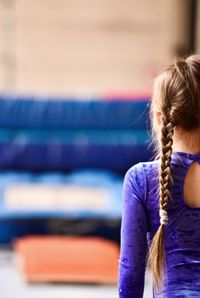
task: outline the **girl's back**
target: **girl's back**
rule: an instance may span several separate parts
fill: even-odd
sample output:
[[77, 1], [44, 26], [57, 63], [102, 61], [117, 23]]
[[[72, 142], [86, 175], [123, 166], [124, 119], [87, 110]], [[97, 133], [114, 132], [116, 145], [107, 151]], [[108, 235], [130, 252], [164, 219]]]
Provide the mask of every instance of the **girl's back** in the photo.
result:
[[[163, 297], [200, 297], [200, 194], [200, 180], [198, 180], [200, 167], [200, 154], [189, 154], [181, 152], [172, 153], [171, 168], [173, 180], [172, 187], [172, 199], [169, 203], [168, 210], [169, 221], [165, 228], [164, 234], [166, 269], [164, 277], [164, 287], [161, 292], [165, 293]], [[160, 223], [159, 222], [158, 197], [156, 198], [154, 190], [156, 189], [158, 184], [152, 178], [152, 169], [149, 162], [143, 165], [145, 170], [147, 179], [147, 213], [149, 224], [149, 232], [148, 237], [149, 245], [151, 244], [151, 240]], [[194, 162], [198, 163], [198, 170], [196, 167], [192, 169]], [[153, 167], [157, 168], [156, 162], [152, 162]]]
[[[171, 168], [173, 180], [172, 187], [172, 199], [168, 206], [169, 223], [165, 226], [164, 235], [165, 235], [164, 244], [166, 264], [162, 290], [156, 292], [154, 288], [153, 297], [171, 298], [180, 297], [178, 298], [200, 297], [200, 195], [198, 200], [196, 194], [199, 195], [200, 183], [198, 180], [200, 167], [200, 154], [190, 154], [182, 152], [173, 152], [171, 162]], [[159, 208], [158, 181], [158, 172], [159, 160], [141, 163], [134, 166], [127, 172], [124, 183], [124, 198], [122, 232], [123, 236], [121, 244], [121, 249], [119, 291], [121, 297], [131, 298], [136, 297], [138, 298], [143, 296], [144, 282], [144, 275], [146, 264], [146, 254], [147, 246], [151, 246], [152, 240], [160, 224]], [[190, 173], [192, 167], [196, 162], [199, 168]], [[198, 184], [193, 183], [192, 176]], [[190, 188], [194, 196], [190, 196]], [[185, 196], [185, 192], [187, 195], [187, 203]]]

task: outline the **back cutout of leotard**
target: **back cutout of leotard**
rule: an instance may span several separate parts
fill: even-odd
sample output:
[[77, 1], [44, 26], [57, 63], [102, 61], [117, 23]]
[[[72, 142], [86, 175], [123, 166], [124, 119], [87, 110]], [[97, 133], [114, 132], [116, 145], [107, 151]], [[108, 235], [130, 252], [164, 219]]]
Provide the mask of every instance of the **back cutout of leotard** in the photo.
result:
[[195, 208], [200, 208], [200, 162], [194, 161], [189, 165], [189, 166], [186, 173], [184, 181], [183, 191], [183, 195], [184, 203], [188, 205], [188, 207]]

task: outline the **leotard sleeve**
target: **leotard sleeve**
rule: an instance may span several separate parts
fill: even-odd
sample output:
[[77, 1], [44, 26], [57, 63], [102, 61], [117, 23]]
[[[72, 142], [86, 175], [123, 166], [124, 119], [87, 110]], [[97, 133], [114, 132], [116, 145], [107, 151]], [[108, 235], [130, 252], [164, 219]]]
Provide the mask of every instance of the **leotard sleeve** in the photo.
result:
[[123, 206], [121, 228], [121, 233], [120, 256], [119, 260], [118, 283], [118, 292], [120, 298], [142, 298], [144, 290], [144, 282], [146, 262], [147, 242], [147, 216], [145, 202], [145, 180], [144, 172], [141, 162], [131, 168], [125, 175], [123, 189]]

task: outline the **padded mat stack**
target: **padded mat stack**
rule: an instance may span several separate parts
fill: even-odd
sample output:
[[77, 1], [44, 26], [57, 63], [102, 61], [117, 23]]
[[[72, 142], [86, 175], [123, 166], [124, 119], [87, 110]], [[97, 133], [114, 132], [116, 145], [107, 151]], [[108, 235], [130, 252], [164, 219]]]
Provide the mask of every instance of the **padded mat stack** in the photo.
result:
[[0, 243], [12, 242], [16, 237], [34, 234], [58, 233], [68, 235], [72, 234], [88, 236], [101, 236], [118, 241], [121, 215], [121, 200], [123, 176], [132, 165], [142, 160], [148, 160], [151, 154], [148, 144], [149, 136], [147, 130], [148, 99], [140, 100], [101, 100], [96, 98], [87, 100], [46, 98], [47, 99], [0, 96], [0, 238]]
[[111, 284], [117, 282], [117, 275], [119, 251], [117, 244], [107, 240], [89, 237], [29, 237], [17, 241], [15, 246], [19, 269], [20, 269], [26, 281], [33, 282], [65, 282], [88, 283], [102, 283]]
[[1, 229], [0, 238], [0, 243], [5, 242], [10, 242], [13, 238], [29, 234], [40, 234], [51, 233], [88, 235], [107, 234], [108, 238], [112, 235], [116, 234], [115, 229], [119, 227], [119, 223], [121, 216], [121, 197], [123, 180], [121, 176], [105, 170], [78, 170], [66, 174], [55, 172], [51, 173], [5, 172], [0, 172], [0, 225]]
[[147, 104], [147, 100], [139, 101], [113, 101], [91, 100], [83, 101], [51, 99], [41, 100], [31, 99], [0, 97], [0, 169], [22, 170], [33, 171], [68, 171], [72, 169], [85, 168], [100, 168], [113, 170], [123, 173], [132, 165], [142, 159], [147, 160], [150, 156], [150, 150], [148, 149], [147, 116], [148, 111]]

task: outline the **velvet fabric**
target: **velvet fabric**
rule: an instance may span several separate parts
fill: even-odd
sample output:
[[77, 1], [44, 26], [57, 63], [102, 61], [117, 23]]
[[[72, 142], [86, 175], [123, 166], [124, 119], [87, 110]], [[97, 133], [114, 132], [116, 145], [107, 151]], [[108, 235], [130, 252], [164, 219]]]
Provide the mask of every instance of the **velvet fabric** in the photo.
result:
[[[158, 180], [159, 160], [147, 162], [142, 162], [135, 165], [129, 169], [125, 176], [123, 190], [123, 208], [121, 230], [121, 245], [119, 263], [118, 292], [120, 298], [139, 298], [143, 297], [145, 272], [146, 268], [146, 259], [148, 248], [151, 244], [153, 238], [160, 224], [159, 211]], [[152, 290], [152, 297], [157, 298], [171, 298], [200, 297], [200, 207], [191, 207], [185, 202], [183, 190], [184, 186], [184, 179], [191, 164], [196, 161], [200, 164], [200, 153], [195, 154], [191, 154], [183, 152], [173, 152], [171, 161], [172, 179], [173, 177], [172, 186], [171, 199], [168, 206], [169, 223], [164, 228], [165, 271], [163, 287], [158, 291]]]

